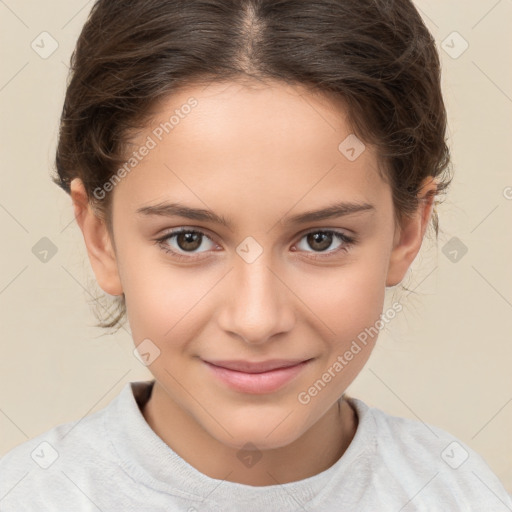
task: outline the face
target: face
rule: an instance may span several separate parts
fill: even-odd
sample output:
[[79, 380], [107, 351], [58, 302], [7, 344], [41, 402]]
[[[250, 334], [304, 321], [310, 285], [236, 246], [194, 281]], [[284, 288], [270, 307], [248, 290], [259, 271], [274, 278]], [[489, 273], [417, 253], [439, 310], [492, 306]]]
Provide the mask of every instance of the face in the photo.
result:
[[[423, 232], [414, 229], [401, 242], [395, 230], [391, 189], [378, 173], [376, 155], [369, 145], [355, 160], [338, 148], [351, 133], [342, 107], [306, 90], [281, 84], [248, 87], [240, 83], [218, 84], [178, 92], [160, 105], [149, 127], [133, 137], [134, 149], [150, 148], [113, 189], [114, 266], [93, 263], [99, 283], [109, 294], [114, 289], [125, 294], [128, 318], [135, 344], [150, 350], [150, 370], [171, 401], [213, 437], [228, 446], [240, 447], [249, 439], [261, 448], [277, 448], [297, 439], [321, 418], [336, 402], [367, 361], [377, 337], [360, 335], [377, 323], [382, 312], [386, 285], [397, 284], [418, 251]], [[330, 215], [308, 215], [331, 207]], [[165, 124], [174, 113], [172, 128]]]

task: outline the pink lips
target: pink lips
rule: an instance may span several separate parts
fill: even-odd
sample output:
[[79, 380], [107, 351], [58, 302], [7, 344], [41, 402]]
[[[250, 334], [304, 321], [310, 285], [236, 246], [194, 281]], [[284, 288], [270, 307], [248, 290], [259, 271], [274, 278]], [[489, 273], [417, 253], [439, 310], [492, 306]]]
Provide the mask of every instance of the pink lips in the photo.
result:
[[207, 366], [213, 373], [218, 378], [230, 387], [240, 392], [256, 394], [262, 394], [274, 392], [283, 386], [295, 377], [311, 360], [272, 360], [260, 362], [252, 362], [235, 360], [231, 361], [204, 361]]

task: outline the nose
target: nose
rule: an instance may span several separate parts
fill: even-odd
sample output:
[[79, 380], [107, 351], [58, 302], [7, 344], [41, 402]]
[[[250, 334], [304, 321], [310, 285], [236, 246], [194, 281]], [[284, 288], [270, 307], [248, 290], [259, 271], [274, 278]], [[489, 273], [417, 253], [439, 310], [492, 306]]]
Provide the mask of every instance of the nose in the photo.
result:
[[249, 264], [241, 258], [235, 262], [235, 266], [230, 273], [221, 294], [226, 294], [222, 298], [222, 304], [218, 319], [220, 328], [232, 335], [236, 335], [249, 344], [264, 344], [277, 335], [290, 331], [294, 325], [295, 319], [293, 308], [293, 294], [286, 285], [284, 277], [270, 267], [270, 261], [263, 254], [255, 261]]

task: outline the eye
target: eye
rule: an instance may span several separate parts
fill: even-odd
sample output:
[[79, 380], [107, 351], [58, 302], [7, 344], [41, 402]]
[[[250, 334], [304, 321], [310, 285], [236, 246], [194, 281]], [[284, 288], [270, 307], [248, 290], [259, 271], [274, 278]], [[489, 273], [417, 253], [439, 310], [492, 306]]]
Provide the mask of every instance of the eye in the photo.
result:
[[[167, 253], [178, 259], [184, 259], [191, 260], [201, 258], [198, 254], [214, 249], [216, 245], [210, 237], [203, 231], [196, 229], [183, 227], [178, 229], [174, 230], [155, 240], [156, 243]], [[306, 233], [301, 237], [301, 241], [304, 239], [309, 247], [313, 248], [313, 252], [299, 247], [300, 251], [308, 252], [314, 254], [309, 258], [316, 259], [330, 257], [342, 251], [347, 252], [351, 246], [356, 243], [356, 239], [341, 232], [330, 230], [317, 230]], [[212, 246], [206, 247], [204, 251], [199, 251], [205, 240], [209, 241]], [[333, 241], [338, 243], [336, 248], [326, 251], [333, 245]], [[300, 242], [296, 246], [301, 246]], [[298, 249], [292, 249], [294, 252]]]
[[[196, 252], [203, 244], [204, 240], [208, 240], [214, 247], [216, 246], [210, 237], [203, 232], [199, 230], [184, 227], [170, 232], [155, 241], [164, 251], [171, 254], [179, 259], [183, 258], [190, 259], [198, 258], [194, 255]], [[199, 251], [199, 253], [205, 252], [212, 249], [207, 247], [205, 251]], [[170, 239], [174, 242], [169, 243]]]
[[[341, 251], [348, 251], [351, 246], [355, 244], [356, 239], [341, 232], [330, 230], [317, 230], [306, 233], [301, 239], [301, 240], [305, 239], [307, 245], [313, 249], [312, 253], [321, 253], [313, 256], [313, 259], [320, 258], [329, 257]], [[338, 242], [338, 246], [331, 250], [325, 251], [332, 246], [333, 242]], [[300, 250], [305, 250], [305, 252], [312, 252], [304, 249], [304, 245]], [[296, 245], [300, 246], [300, 243]]]

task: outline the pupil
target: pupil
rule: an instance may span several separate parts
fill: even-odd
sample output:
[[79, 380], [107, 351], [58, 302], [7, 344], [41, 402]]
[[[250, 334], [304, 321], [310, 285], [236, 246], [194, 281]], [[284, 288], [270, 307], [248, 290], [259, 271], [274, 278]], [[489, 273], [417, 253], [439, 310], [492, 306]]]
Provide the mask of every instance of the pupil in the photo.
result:
[[177, 238], [178, 244], [181, 249], [186, 250], [193, 250], [197, 249], [200, 245], [200, 234], [196, 233], [187, 232], [185, 233], [180, 233]]
[[320, 247], [317, 247], [317, 249], [322, 250], [327, 249], [331, 245], [332, 239], [332, 235], [325, 233], [319, 232], [321, 233], [315, 233], [308, 235], [308, 243], [310, 243], [313, 248], [315, 248], [315, 244], [319, 241], [324, 243], [320, 243]]

